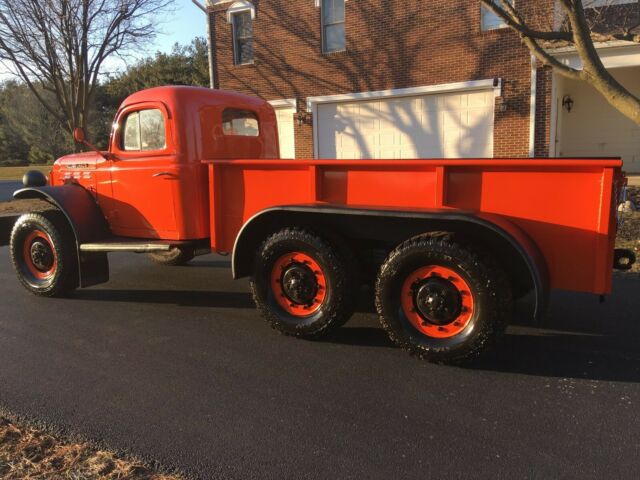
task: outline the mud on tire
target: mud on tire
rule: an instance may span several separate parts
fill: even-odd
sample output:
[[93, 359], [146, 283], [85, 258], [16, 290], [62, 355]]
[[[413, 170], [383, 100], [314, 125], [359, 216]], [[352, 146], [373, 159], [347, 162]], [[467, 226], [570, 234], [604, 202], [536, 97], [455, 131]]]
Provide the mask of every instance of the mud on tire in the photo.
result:
[[357, 284], [355, 272], [350, 271], [348, 261], [343, 250], [317, 235], [306, 230], [295, 228], [287, 228], [270, 236], [262, 245], [256, 256], [254, 272], [251, 281], [251, 288], [254, 300], [259, 311], [272, 327], [286, 335], [309, 338], [317, 338], [343, 325], [353, 314], [357, 300]]
[[376, 285], [376, 307], [382, 324], [392, 341], [409, 352], [430, 361], [442, 363], [464, 363], [472, 360], [494, 347], [502, 336], [511, 317], [512, 294], [509, 282], [505, 274], [491, 258], [458, 243], [449, 236], [421, 236], [403, 243], [391, 253], [381, 268]]

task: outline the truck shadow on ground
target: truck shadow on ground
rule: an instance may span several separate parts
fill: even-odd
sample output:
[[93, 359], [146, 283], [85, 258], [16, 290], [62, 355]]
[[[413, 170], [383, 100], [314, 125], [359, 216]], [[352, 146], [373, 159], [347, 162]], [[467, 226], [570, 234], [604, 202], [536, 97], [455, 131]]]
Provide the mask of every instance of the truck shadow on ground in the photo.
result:
[[[514, 321], [496, 352], [463, 368], [469, 369], [538, 376], [626, 382], [640, 382], [640, 296], [636, 295], [640, 288], [640, 275], [622, 275], [615, 278], [614, 296], [605, 304], [601, 304], [591, 295], [557, 292], [553, 294], [549, 314], [538, 324], [532, 324], [527, 315], [528, 306], [526, 300], [517, 305]], [[239, 292], [171, 290], [121, 290], [98, 289], [78, 291], [75, 296], [79, 300], [167, 304], [194, 307], [252, 309], [254, 305], [249, 293]], [[359, 315], [348, 324], [320, 341], [331, 343], [357, 346], [395, 348], [378, 323], [373, 306], [371, 292], [365, 292], [358, 309]]]
[[81, 300], [94, 301], [159, 304], [192, 307], [221, 308], [254, 309], [254, 304], [250, 294], [241, 292], [201, 291], [177, 290], [129, 290], [98, 289], [94, 290], [81, 290], [74, 293], [74, 298]]

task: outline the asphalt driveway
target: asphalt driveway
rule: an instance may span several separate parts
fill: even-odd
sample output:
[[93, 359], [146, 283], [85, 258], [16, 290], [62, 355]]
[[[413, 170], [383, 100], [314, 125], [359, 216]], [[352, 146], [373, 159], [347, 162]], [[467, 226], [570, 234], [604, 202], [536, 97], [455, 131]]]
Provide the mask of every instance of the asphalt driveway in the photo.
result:
[[391, 345], [371, 314], [361, 313], [335, 336], [320, 343], [285, 338], [270, 330], [254, 311], [245, 282], [232, 282], [226, 259], [214, 256], [198, 258], [192, 266], [166, 269], [148, 263], [144, 257], [130, 254], [112, 255], [112, 281], [107, 285], [79, 292], [69, 299], [40, 299], [24, 293], [10, 269], [7, 248], [0, 248], [0, 404], [14, 412], [187, 471], [199, 478], [382, 478], [638, 478], [640, 474], [640, 298], [638, 277], [615, 277], [616, 294], [602, 305], [591, 295], [555, 294], [549, 318], [542, 327], [512, 326], [501, 354], [469, 369], [434, 365], [412, 359]]
[[10, 181], [0, 181], [0, 202], [3, 202], [7, 201], [12, 200], [14, 191], [18, 190], [22, 186], [22, 182]]

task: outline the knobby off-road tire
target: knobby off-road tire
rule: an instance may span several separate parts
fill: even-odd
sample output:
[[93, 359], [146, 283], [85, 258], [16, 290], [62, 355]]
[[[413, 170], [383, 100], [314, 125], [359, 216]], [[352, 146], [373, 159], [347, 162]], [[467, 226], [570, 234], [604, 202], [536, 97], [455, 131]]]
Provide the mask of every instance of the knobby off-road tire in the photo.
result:
[[251, 289], [255, 303], [261, 314], [273, 328], [286, 335], [308, 338], [317, 338], [343, 325], [347, 322], [354, 312], [357, 301], [358, 287], [356, 272], [352, 271], [345, 251], [311, 232], [296, 228], [287, 228], [270, 236], [261, 246], [256, 256], [254, 273], [251, 280]]
[[376, 285], [376, 307], [382, 324], [392, 341], [412, 354], [433, 362], [459, 364], [471, 361], [494, 347], [502, 336], [511, 318], [512, 294], [509, 282], [505, 274], [492, 259], [456, 242], [450, 237], [421, 236], [403, 243], [391, 253], [381, 268]]
[[175, 247], [166, 252], [158, 252], [148, 253], [147, 257], [155, 263], [164, 266], [179, 266], [184, 265], [191, 261], [195, 256], [194, 250], [192, 248], [184, 247]]
[[78, 287], [78, 268], [77, 249], [74, 236], [64, 214], [59, 211], [48, 211], [41, 213], [31, 213], [21, 216], [13, 227], [10, 243], [11, 259], [18, 278], [22, 284], [27, 290], [36, 295], [46, 297], [64, 296]]

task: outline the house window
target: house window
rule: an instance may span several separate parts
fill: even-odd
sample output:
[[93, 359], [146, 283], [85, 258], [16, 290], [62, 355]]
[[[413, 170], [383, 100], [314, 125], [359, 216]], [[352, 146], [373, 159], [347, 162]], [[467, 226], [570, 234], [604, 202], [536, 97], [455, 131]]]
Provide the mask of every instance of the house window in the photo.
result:
[[232, 21], [234, 48], [234, 61], [236, 65], [249, 64], [253, 62], [253, 26], [252, 11], [245, 10], [232, 14]]
[[345, 50], [346, 46], [345, 19], [345, 0], [322, 0], [322, 6], [321, 10], [322, 16], [323, 52], [327, 53]]
[[[481, 10], [481, 14], [482, 30], [484, 31], [500, 29], [505, 28], [508, 26], [501, 17], [500, 17], [483, 4], [482, 3]], [[514, 0], [506, 0], [512, 5], [514, 5]], [[500, 0], [496, 3], [500, 6]]]
[[224, 135], [257, 137], [260, 134], [258, 116], [253, 112], [245, 110], [231, 109], [226, 109], [223, 113], [223, 117], [222, 121], [223, 125], [223, 131]]
[[163, 113], [159, 110], [155, 109], [149, 109], [131, 113], [127, 116], [124, 122], [123, 147], [125, 151], [153, 151], [162, 150], [166, 148], [165, 122]]

